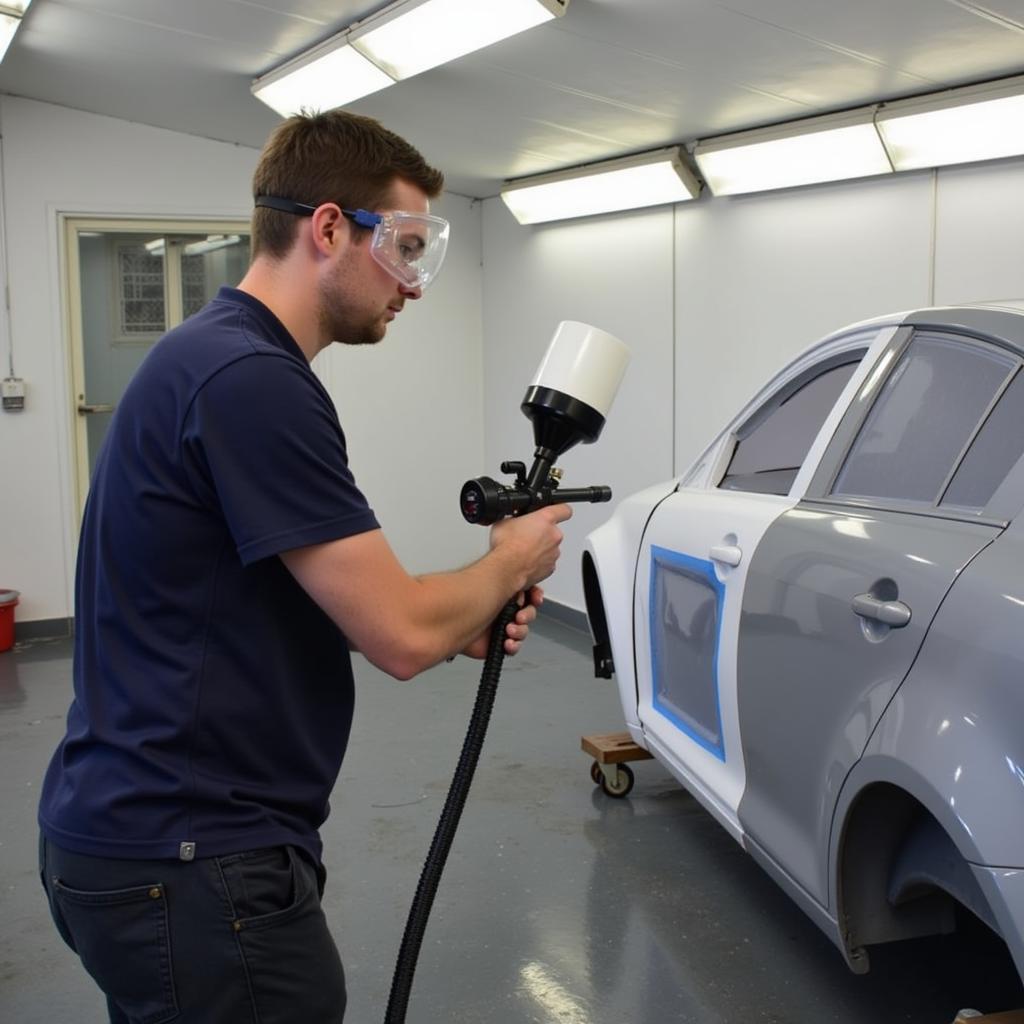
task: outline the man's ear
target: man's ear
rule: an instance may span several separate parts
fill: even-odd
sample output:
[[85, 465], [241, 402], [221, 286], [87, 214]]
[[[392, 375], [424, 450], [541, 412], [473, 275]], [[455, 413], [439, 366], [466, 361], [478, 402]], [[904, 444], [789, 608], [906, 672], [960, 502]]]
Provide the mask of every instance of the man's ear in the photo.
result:
[[316, 249], [323, 255], [331, 255], [349, 241], [349, 228], [339, 207], [333, 203], [325, 203], [318, 207], [311, 217], [311, 240]]

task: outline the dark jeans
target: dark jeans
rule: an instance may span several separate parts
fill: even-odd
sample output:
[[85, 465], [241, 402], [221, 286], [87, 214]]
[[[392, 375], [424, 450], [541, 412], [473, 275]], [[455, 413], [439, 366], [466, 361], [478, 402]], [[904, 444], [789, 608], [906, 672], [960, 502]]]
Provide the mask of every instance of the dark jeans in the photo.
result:
[[72, 854], [40, 838], [40, 874], [58, 930], [107, 997], [112, 1024], [342, 1024], [347, 998], [342, 964], [321, 908], [323, 873], [306, 855], [289, 845], [185, 862], [172, 860], [119, 860]]

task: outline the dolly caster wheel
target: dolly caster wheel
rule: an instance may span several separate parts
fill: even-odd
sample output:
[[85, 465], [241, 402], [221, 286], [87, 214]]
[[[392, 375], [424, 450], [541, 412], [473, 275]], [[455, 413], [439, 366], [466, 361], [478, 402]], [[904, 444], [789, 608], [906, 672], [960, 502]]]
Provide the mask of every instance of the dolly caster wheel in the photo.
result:
[[615, 771], [610, 780], [599, 770], [601, 777], [599, 783], [604, 793], [610, 797], [617, 798], [623, 798], [630, 792], [634, 784], [634, 772], [625, 764], [619, 764], [615, 766]]
[[597, 761], [593, 761], [590, 770], [590, 776], [595, 785], [600, 785], [603, 776], [600, 765]]

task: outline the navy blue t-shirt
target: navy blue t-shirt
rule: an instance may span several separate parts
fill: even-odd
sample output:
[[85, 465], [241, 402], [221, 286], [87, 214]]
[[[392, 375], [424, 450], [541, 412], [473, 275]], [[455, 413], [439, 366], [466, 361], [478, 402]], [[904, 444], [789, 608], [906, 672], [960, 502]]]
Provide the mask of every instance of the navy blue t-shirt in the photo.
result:
[[214, 301], [154, 345], [120, 401], [96, 467], [82, 527], [77, 569], [74, 694], [65, 737], [52, 759], [41, 795], [40, 826], [50, 840], [73, 852], [120, 858], [201, 857], [290, 842], [320, 856], [319, 828], [345, 751], [353, 710], [353, 677], [347, 641], [327, 615], [309, 598], [276, 556], [283, 551], [376, 529], [378, 524], [348, 469], [345, 439], [331, 400], [286, 329], [264, 305], [244, 292], [224, 288]]

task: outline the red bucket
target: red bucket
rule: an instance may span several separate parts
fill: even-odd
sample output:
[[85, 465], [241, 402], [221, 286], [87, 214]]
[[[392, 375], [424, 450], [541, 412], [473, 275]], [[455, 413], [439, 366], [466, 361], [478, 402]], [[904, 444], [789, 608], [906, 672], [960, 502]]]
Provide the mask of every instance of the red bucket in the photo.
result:
[[14, 610], [18, 603], [19, 591], [0, 588], [0, 652], [8, 651], [14, 646]]

